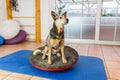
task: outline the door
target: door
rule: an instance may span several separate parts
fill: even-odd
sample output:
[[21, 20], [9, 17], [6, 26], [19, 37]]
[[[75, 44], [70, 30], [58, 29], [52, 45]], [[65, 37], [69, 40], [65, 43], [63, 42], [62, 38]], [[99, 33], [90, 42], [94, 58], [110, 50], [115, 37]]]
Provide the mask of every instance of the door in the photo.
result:
[[102, 12], [101, 17], [100, 32], [99, 40], [102, 41], [120, 41], [120, 8], [119, 4], [120, 4], [118, 0], [113, 0], [109, 1], [103, 1]]
[[119, 45], [120, 43], [120, 9], [120, 1], [118, 0], [56, 0], [56, 10], [58, 13], [60, 9], [61, 11], [62, 12], [67, 11], [69, 20], [69, 22], [65, 27], [65, 39], [69, 40], [70, 41], [76, 42], [80, 42], [82, 41], [86, 43], [109, 44]]
[[65, 37], [68, 39], [80, 39], [91, 40], [95, 40], [95, 34], [96, 18], [97, 2], [97, 0], [79, 0], [75, 2], [74, 1], [66, 0], [62, 0], [62, 3], [57, 0], [56, 1], [56, 11], [60, 12], [59, 11], [60, 6], [62, 8], [62, 12], [67, 11], [68, 14], [69, 22], [65, 27]]

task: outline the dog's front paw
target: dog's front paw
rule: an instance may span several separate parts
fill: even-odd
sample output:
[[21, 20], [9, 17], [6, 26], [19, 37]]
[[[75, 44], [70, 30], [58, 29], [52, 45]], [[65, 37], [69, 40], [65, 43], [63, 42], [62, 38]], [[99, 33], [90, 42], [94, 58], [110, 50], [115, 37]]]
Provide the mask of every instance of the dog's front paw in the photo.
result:
[[64, 57], [64, 59], [62, 59], [63, 63], [67, 63], [67, 61]]
[[59, 57], [61, 56], [60, 53], [55, 54]]
[[50, 61], [49, 59], [48, 64], [52, 64], [51, 59]]
[[43, 53], [42, 59], [45, 59], [46, 57], [45, 53], [44, 55]]

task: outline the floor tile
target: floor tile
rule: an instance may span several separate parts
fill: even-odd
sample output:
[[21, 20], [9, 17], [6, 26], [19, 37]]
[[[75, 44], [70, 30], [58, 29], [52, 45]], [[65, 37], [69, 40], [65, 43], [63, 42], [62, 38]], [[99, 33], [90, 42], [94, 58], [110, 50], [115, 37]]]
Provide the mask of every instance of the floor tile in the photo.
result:
[[107, 68], [118, 69], [119, 71], [120, 67], [120, 62], [111, 62], [113, 61], [109, 62], [111, 61], [106, 61], [106, 64]]
[[12, 73], [10, 76], [22, 78], [27, 79], [29, 79], [33, 76], [21, 74], [17, 73]]
[[120, 68], [119, 70], [117, 69], [108, 69], [109, 73], [111, 79], [115, 79], [120, 80]]
[[6, 75], [7, 76], [11, 74], [13, 72], [3, 71], [5, 70], [0, 70], [0, 74], [2, 75]]
[[119, 80], [117, 79], [107, 79], [110, 80]]
[[118, 56], [105, 56], [105, 61], [106, 61], [109, 62], [107, 61], [116, 62], [120, 62], [120, 57]]
[[83, 50], [84, 51], [85, 50], [86, 52], [89, 48], [89, 45], [87, 44], [81, 44], [77, 45], [77, 48], [79, 48], [79, 50]]
[[8, 76], [4, 75], [0, 75], [0, 80], [2, 80], [6, 78]]
[[107, 77], [108, 78], [110, 79], [110, 76], [108, 71], [106, 67], [105, 69]]
[[3, 80], [30, 80], [28, 79], [27, 79], [15, 77], [8, 76], [8, 77]]
[[88, 51], [87, 53], [87, 51], [83, 51], [75, 49], [77, 50], [75, 51], [77, 51], [79, 55], [87, 56]]
[[50, 79], [39, 77], [33, 77], [29, 80], [50, 80]]

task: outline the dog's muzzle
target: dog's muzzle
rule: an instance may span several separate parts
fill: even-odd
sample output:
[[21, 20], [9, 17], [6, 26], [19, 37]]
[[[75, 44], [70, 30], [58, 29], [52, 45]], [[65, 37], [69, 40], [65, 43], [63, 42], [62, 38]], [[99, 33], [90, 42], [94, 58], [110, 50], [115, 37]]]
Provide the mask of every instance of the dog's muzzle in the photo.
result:
[[66, 20], [66, 23], [70, 22], [69, 21], [68, 17]]

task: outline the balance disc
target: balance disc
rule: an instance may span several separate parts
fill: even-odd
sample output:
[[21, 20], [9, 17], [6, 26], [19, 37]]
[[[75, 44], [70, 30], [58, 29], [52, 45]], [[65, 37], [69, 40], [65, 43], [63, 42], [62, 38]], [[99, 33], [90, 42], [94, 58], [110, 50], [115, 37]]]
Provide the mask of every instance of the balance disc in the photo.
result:
[[[30, 56], [30, 63], [36, 68], [41, 69], [39, 70], [53, 71], [58, 71], [65, 70], [70, 68], [74, 65], [75, 65], [78, 60], [79, 57], [77, 52], [76, 51], [76, 50], [71, 47], [67, 46], [65, 46], [64, 49], [65, 56], [67, 60], [67, 63], [63, 63], [62, 60], [62, 56], [58, 57], [57, 55], [53, 54], [52, 55], [52, 64], [48, 64], [47, 61], [48, 61], [48, 57], [47, 57], [44, 59], [42, 59], [42, 53], [37, 55], [33, 55], [33, 52]], [[43, 50], [44, 48], [44, 46], [37, 49]]]

